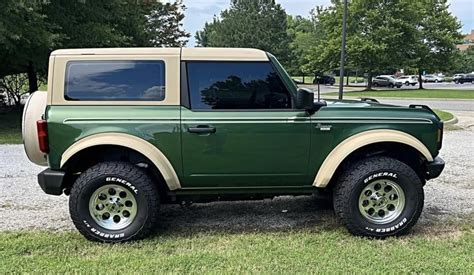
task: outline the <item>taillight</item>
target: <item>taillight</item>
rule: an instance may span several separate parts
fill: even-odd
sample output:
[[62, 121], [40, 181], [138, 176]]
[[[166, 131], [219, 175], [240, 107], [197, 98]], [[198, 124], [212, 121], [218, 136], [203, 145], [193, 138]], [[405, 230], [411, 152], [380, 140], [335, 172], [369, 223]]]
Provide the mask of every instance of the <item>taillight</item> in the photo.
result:
[[442, 122], [440, 122], [440, 128], [438, 128], [437, 137], [438, 149], [441, 149], [442, 145], [443, 137], [444, 127], [444, 123]]
[[49, 153], [48, 137], [47, 128], [47, 124], [46, 120], [38, 120], [36, 124], [37, 124], [37, 131], [39, 147], [40, 151], [46, 154]]

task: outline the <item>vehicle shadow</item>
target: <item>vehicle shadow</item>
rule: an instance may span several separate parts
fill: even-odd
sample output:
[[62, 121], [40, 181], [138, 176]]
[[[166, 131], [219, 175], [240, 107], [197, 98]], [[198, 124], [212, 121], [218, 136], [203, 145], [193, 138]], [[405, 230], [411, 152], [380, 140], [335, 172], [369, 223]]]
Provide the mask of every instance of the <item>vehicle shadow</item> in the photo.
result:
[[300, 196], [296, 197], [286, 196], [275, 198], [271, 200], [219, 202], [193, 204], [189, 206], [173, 205], [163, 205], [160, 211], [160, 216], [161, 220], [157, 229], [158, 234], [176, 233], [185, 234], [200, 232], [218, 232], [233, 233], [256, 232], [287, 231], [301, 230], [310, 231], [316, 231], [333, 229], [342, 227], [337, 220], [332, 209], [331, 202], [321, 199], [317, 199], [312, 196]]

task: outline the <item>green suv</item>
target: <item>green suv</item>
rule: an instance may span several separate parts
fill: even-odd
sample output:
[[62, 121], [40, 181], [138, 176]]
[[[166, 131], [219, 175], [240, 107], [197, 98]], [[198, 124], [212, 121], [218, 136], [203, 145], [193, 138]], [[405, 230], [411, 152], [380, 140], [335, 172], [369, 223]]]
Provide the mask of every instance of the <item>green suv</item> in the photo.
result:
[[352, 234], [375, 237], [384, 237], [405, 234], [418, 220], [424, 204], [423, 187], [427, 180], [438, 177], [444, 168], [444, 161], [437, 156], [442, 145], [443, 123], [427, 106], [415, 105], [404, 107], [380, 104], [371, 98], [358, 101], [315, 101], [311, 91], [298, 88], [273, 55], [256, 49], [187, 48], [115, 48], [59, 50], [52, 53], [49, 61], [48, 92], [35, 92], [27, 102], [23, 117], [23, 136], [26, 153], [32, 162], [49, 167], [38, 175], [39, 184], [46, 194], [70, 196], [69, 205], [71, 218], [78, 230], [91, 241], [118, 242], [143, 238], [149, 235], [160, 221], [159, 205], [169, 203], [206, 202], [215, 200], [260, 199], [284, 195], [308, 195], [319, 193], [331, 196], [336, 214]]

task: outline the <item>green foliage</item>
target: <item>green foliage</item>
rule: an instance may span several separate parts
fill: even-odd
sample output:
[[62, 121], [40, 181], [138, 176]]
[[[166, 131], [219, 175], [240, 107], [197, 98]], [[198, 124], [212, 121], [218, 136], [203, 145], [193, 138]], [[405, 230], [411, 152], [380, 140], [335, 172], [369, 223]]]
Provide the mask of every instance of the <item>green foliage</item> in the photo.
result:
[[457, 65], [454, 72], [469, 73], [470, 73], [474, 72], [474, 46], [470, 46], [467, 50], [459, 53], [457, 59]]
[[314, 16], [310, 19], [299, 16], [287, 16], [288, 26], [288, 34], [291, 40], [290, 46], [292, 63], [288, 64], [286, 68], [289, 73], [295, 75], [303, 73], [311, 75], [315, 72], [305, 64], [307, 64], [307, 58], [311, 53], [311, 48], [320, 43], [320, 35], [318, 32], [319, 29]]
[[261, 49], [270, 52], [279, 58], [283, 63], [287, 64], [289, 60], [289, 47], [290, 39], [287, 32], [287, 27], [286, 13], [280, 5], [276, 4], [274, 0], [232, 0], [230, 8], [221, 12], [220, 17], [215, 17], [212, 22], [206, 23], [203, 30], [196, 32], [196, 38], [198, 46], [207, 47], [248, 47]]
[[5, 91], [6, 95], [6, 101], [12, 103], [16, 106], [18, 106], [21, 100], [21, 95], [25, 93], [27, 90], [26, 88], [28, 79], [26, 74], [13, 74], [15, 75], [10, 75], [0, 78], [0, 91]]
[[60, 48], [155, 46], [180, 46], [185, 44], [190, 35], [182, 30], [183, 11], [185, 7], [180, 0], [169, 3], [164, 3], [153, 1], [114, 0], [102, 1], [73, 0], [69, 1], [56, 0], [44, 1], [33, 1], [1, 0], [0, 5], [0, 77], [7, 75], [19, 73], [28, 73], [30, 85], [30, 90], [37, 87], [37, 77], [37, 72], [43, 77], [47, 74], [48, 56], [52, 50]]
[[409, 56], [413, 61], [415, 67], [421, 71], [424, 70], [430, 71], [441, 70], [448, 70], [453, 67], [456, 60], [456, 55], [457, 51], [455, 46], [462, 38], [460, 31], [461, 25], [457, 18], [448, 11], [449, 6], [447, 0], [425, 0], [423, 1], [414, 1], [414, 8], [419, 13], [414, 23], [418, 31], [414, 34], [417, 39], [413, 52], [409, 52]]
[[57, 36], [51, 32], [51, 27], [45, 20], [45, 15], [39, 12], [43, 4], [42, 1], [30, 1], [2, 0], [0, 3], [0, 77], [10, 74], [13, 74], [27, 71], [30, 64], [37, 67], [46, 67], [49, 49], [56, 46]]
[[[420, 70], [439, 71], [448, 70], [453, 66], [456, 54], [455, 45], [460, 37], [460, 25], [458, 21], [448, 10], [447, 0], [426, 0], [421, 1], [401, 0], [354, 0], [349, 2], [347, 28], [347, 56], [346, 65], [367, 72], [370, 78], [373, 73], [392, 73], [398, 68], [414, 68]], [[339, 66], [340, 60], [343, 5], [341, 0], [334, 0], [329, 8], [317, 10], [316, 21], [320, 27], [322, 38], [318, 44], [312, 48], [308, 57], [308, 66], [314, 70], [333, 70]]]
[[172, 3], [167, 2], [167, 3], [158, 2], [154, 3], [148, 16], [148, 21], [146, 25], [146, 31], [149, 37], [150, 45], [157, 47], [165, 46], [172, 47], [181, 47], [185, 46], [190, 36], [190, 34], [182, 30], [183, 25], [182, 21], [184, 17], [183, 11], [185, 10], [185, 6], [182, 4], [182, 0], [178, 0]]

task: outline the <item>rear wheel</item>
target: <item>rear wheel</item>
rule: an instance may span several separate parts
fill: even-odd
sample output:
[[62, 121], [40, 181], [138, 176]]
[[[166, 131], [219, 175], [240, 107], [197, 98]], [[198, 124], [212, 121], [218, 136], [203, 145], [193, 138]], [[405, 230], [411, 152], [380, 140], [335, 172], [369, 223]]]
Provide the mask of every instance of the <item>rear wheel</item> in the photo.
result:
[[357, 162], [342, 175], [335, 187], [333, 192], [335, 212], [350, 232], [355, 235], [375, 237], [385, 237], [405, 234], [416, 223], [422, 211], [424, 200], [424, 195], [421, 181], [415, 172], [407, 165], [395, 159], [384, 157], [374, 157]]
[[108, 242], [119, 242], [144, 238], [152, 232], [157, 222], [159, 206], [159, 196], [157, 187], [143, 170], [132, 164], [124, 162], [104, 162], [90, 168], [80, 175], [72, 187], [69, 204], [70, 214], [73, 221], [80, 233], [90, 240]]

